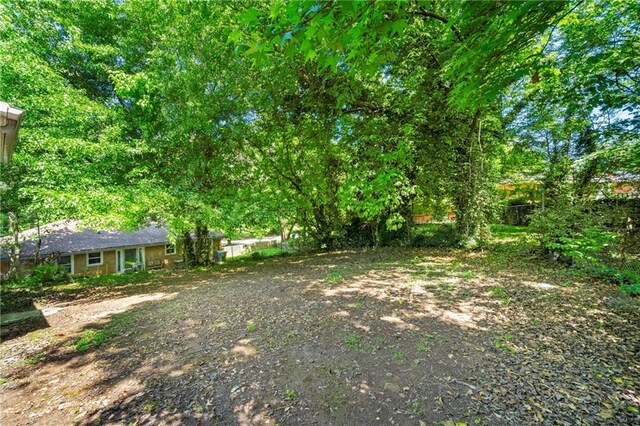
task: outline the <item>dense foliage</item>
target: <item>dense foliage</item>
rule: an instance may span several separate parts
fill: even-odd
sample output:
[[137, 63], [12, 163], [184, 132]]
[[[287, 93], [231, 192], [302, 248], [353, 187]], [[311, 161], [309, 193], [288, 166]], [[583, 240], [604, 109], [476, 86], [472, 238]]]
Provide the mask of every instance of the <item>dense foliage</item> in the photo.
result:
[[[136, 0], [52, 1], [37, 2], [8, 0], [0, 6], [0, 99], [28, 111], [14, 163], [3, 168], [3, 213], [46, 221], [73, 216], [92, 223], [129, 227], [148, 220], [167, 221], [176, 237], [197, 236], [189, 251], [199, 263], [206, 261], [197, 240], [213, 228], [229, 232], [279, 232], [286, 237], [296, 228], [310, 245], [326, 248], [360, 245], [411, 244], [411, 216], [417, 206], [429, 206], [456, 214], [455, 241], [473, 247], [488, 233], [488, 223], [496, 217], [496, 183], [500, 178], [542, 179], [542, 189], [534, 193], [534, 203], [545, 199], [547, 209], [570, 209], [593, 196], [596, 179], [611, 171], [638, 173], [638, 95], [639, 7], [637, 1], [548, 2], [543, 9], [533, 2], [283, 2], [197, 2]], [[573, 232], [581, 235], [596, 224], [587, 223]], [[556, 245], [565, 235], [547, 236]]]

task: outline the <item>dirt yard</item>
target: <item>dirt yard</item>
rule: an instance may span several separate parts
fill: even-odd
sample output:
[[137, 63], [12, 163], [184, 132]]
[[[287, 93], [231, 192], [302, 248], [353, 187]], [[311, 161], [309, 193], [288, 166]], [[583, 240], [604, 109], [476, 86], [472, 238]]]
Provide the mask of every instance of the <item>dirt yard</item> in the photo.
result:
[[580, 281], [577, 277], [522, 255], [503, 253], [465, 253], [453, 251], [385, 249], [275, 258], [226, 269], [160, 277], [154, 282], [107, 291], [71, 301], [38, 304], [50, 326], [4, 342], [0, 345], [2, 406], [1, 425], [132, 424], [202, 425], [213, 424], [399, 424], [403, 425], [596, 424], [640, 424], [640, 310], [636, 301], [619, 295], [613, 287]]

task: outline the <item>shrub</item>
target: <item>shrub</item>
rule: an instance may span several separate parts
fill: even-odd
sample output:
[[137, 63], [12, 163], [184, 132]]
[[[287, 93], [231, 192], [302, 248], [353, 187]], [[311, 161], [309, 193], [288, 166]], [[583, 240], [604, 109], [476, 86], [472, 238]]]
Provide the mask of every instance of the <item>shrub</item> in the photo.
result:
[[580, 231], [574, 232], [569, 236], [561, 237], [555, 242], [548, 242], [546, 246], [549, 249], [554, 250], [571, 259], [575, 262], [588, 266], [603, 266], [603, 258], [608, 255], [612, 245], [619, 239], [616, 233], [610, 232], [598, 226], [593, 226]]
[[454, 227], [450, 224], [429, 224], [417, 226], [413, 229], [413, 234], [411, 240], [411, 247], [454, 247], [457, 242]]
[[26, 287], [39, 287], [45, 284], [59, 283], [68, 282], [70, 278], [68, 271], [63, 267], [61, 267], [56, 264], [43, 264], [35, 267], [30, 276], [22, 278], [19, 284]]

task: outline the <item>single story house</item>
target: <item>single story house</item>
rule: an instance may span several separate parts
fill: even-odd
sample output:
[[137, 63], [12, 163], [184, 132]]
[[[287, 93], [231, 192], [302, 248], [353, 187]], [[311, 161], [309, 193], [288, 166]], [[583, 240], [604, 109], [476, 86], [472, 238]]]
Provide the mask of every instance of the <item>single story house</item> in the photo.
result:
[[[77, 220], [64, 220], [40, 227], [40, 258], [57, 264], [65, 268], [73, 275], [96, 275], [120, 273], [132, 270], [170, 268], [183, 265], [182, 246], [170, 243], [167, 229], [158, 225], [151, 225], [132, 232], [126, 232], [114, 230], [97, 230], [81, 227]], [[31, 229], [20, 233], [20, 272], [25, 273], [34, 267], [37, 249], [37, 229]], [[12, 242], [12, 237], [5, 237], [0, 242], [3, 246], [0, 258], [0, 272], [5, 275], [10, 269], [10, 254], [6, 246]], [[211, 231], [210, 237], [213, 250], [219, 250], [225, 234]]]

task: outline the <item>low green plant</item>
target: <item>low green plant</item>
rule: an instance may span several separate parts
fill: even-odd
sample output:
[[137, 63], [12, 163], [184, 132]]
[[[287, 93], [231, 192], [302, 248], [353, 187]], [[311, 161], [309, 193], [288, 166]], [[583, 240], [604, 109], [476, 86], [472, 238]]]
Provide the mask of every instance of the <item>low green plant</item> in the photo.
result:
[[246, 331], [250, 333], [255, 331], [256, 330], [256, 326], [255, 323], [251, 322], [248, 322], [246, 327]]
[[465, 270], [462, 274], [462, 278], [466, 280], [468, 280], [476, 278], [477, 276], [475, 272], [471, 270]]
[[45, 361], [46, 357], [44, 353], [39, 353], [28, 357], [24, 360], [25, 364], [30, 365], [34, 365], [39, 363]]
[[352, 347], [358, 347], [362, 344], [361, 339], [357, 334], [353, 333], [346, 337], [345, 342], [347, 344]]
[[506, 306], [510, 303], [510, 300], [504, 287], [500, 286], [494, 286], [489, 289], [489, 291], [490, 295], [501, 300], [502, 304]]
[[80, 352], [85, 352], [92, 348], [96, 348], [100, 346], [106, 341], [107, 335], [104, 331], [100, 331], [92, 329], [88, 329], [83, 331], [82, 335], [77, 339], [75, 346], [76, 350]]
[[505, 352], [509, 353], [514, 352], [514, 349], [511, 343], [512, 335], [508, 333], [500, 337], [496, 337], [493, 342], [495, 348], [503, 352]]
[[288, 390], [285, 390], [285, 396], [286, 398], [291, 400], [295, 399], [297, 395], [295, 391], [290, 389], [286, 389]]
[[332, 270], [334, 271], [330, 271], [326, 278], [326, 282], [333, 284], [338, 283], [344, 280], [345, 278], [342, 272], [338, 270]]
[[406, 357], [404, 353], [402, 351], [395, 349], [396, 350], [392, 350], [392, 356], [397, 363], [402, 363], [405, 361]]
[[70, 279], [70, 275], [66, 269], [55, 264], [43, 264], [35, 267], [29, 276], [24, 277], [17, 281], [17, 287], [37, 288], [44, 285], [68, 282]]
[[428, 348], [427, 344], [426, 343], [421, 341], [416, 344], [416, 350], [422, 352], [426, 351]]
[[548, 249], [555, 250], [581, 264], [597, 266], [603, 266], [601, 256], [618, 238], [617, 233], [606, 231], [601, 227], [593, 226], [564, 237], [559, 237], [557, 241], [549, 242], [546, 246]]

